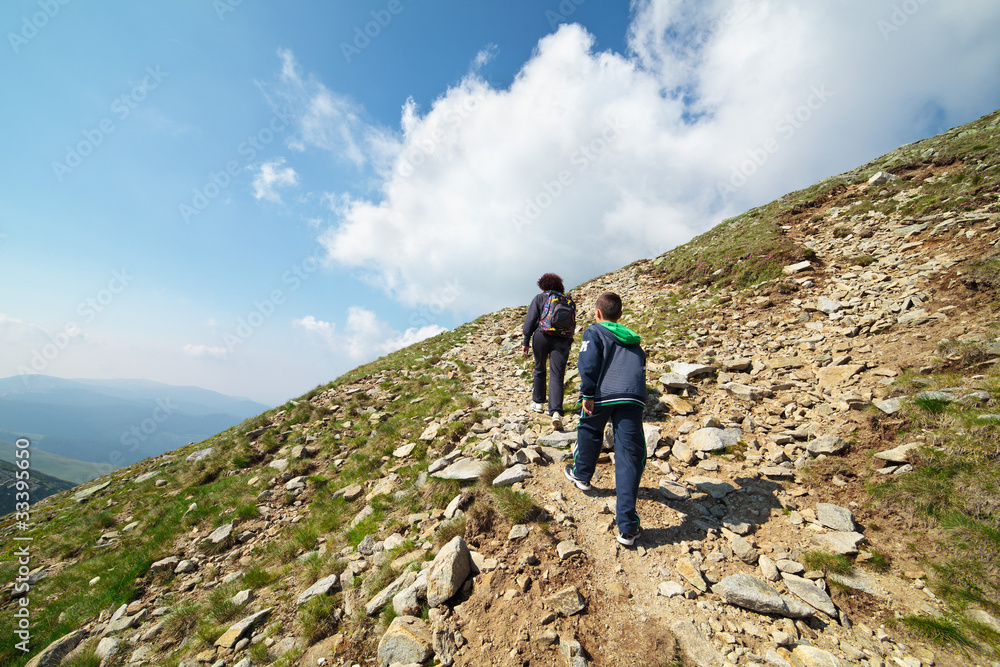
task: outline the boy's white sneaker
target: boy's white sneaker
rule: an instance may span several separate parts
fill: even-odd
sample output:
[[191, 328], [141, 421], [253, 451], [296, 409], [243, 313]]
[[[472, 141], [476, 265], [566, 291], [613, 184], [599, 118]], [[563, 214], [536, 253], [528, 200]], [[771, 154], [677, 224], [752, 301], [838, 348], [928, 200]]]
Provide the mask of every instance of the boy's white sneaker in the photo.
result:
[[573, 471], [573, 464], [567, 464], [564, 468], [564, 476], [569, 480], [574, 483], [577, 488], [583, 491], [588, 491], [592, 488], [590, 484], [577, 477]]
[[621, 544], [625, 546], [633, 546], [635, 542], [641, 534], [641, 527], [634, 533], [623, 533], [619, 532], [617, 536], [617, 541]]
[[553, 429], [557, 431], [561, 431], [563, 427], [563, 423], [559, 412], [553, 412], [551, 417], [551, 421]]
[[533, 402], [530, 405], [531, 411], [538, 413], [545, 413], [545, 408], [541, 403]]

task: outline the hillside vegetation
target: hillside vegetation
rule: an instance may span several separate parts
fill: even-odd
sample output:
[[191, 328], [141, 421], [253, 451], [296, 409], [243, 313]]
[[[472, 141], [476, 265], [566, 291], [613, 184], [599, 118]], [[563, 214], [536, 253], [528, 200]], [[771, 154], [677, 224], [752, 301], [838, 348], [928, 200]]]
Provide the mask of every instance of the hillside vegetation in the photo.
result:
[[[200, 443], [125, 467], [74, 491], [54, 495], [2, 521], [0, 635], [17, 638], [19, 608], [30, 613], [30, 652], [0, 643], [0, 663], [7, 665], [279, 665], [450, 664], [473, 665], [995, 665], [1000, 647], [1000, 380], [1000, 252], [996, 247], [1000, 217], [1000, 111], [739, 215], [666, 254], [596, 278], [572, 290], [585, 328], [598, 293], [611, 289], [624, 296], [625, 324], [642, 335], [649, 358], [645, 428], [648, 456], [638, 507], [645, 531], [634, 549], [615, 543], [613, 452], [602, 457], [592, 492], [578, 492], [561, 474], [575, 438], [573, 416], [560, 434], [528, 407], [531, 363], [519, 355], [524, 308], [507, 308], [375, 361]], [[579, 381], [567, 376], [567, 414]], [[15, 554], [29, 552], [26, 578]]]

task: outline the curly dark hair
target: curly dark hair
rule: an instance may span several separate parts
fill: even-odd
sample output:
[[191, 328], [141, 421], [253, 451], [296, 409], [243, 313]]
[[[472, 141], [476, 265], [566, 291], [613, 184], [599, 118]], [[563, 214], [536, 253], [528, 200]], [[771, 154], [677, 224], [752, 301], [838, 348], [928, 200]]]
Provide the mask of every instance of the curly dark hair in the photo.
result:
[[544, 291], [549, 291], [553, 290], [559, 292], [565, 292], [563, 281], [559, 275], [552, 273], [546, 273], [541, 276], [537, 282], [539, 288]]

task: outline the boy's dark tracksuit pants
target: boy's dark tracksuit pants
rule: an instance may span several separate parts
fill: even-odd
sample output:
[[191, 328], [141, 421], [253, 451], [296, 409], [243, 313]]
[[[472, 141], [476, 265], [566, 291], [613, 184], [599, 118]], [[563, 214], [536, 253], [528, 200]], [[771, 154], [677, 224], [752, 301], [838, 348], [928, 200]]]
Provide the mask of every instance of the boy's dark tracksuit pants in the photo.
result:
[[639, 528], [639, 519], [636, 509], [637, 494], [646, 459], [646, 448], [642, 425], [643, 406], [635, 403], [621, 403], [595, 407], [593, 415], [588, 415], [582, 409], [577, 432], [577, 443], [574, 455], [574, 473], [578, 478], [589, 482], [595, 471], [597, 460], [602, 447], [604, 431], [608, 420], [612, 422], [615, 452], [615, 486], [617, 491], [616, 520], [620, 534], [635, 534]]

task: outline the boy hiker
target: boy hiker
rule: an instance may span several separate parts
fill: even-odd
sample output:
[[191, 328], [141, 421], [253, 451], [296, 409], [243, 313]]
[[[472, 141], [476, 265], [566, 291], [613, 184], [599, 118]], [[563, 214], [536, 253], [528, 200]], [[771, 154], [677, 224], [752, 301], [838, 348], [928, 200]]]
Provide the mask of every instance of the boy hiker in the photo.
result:
[[641, 531], [636, 502], [640, 479], [645, 466], [646, 448], [642, 425], [642, 417], [646, 399], [645, 368], [646, 356], [640, 345], [640, 336], [617, 322], [622, 312], [622, 299], [615, 293], [605, 292], [596, 301], [597, 324], [590, 326], [583, 335], [578, 362], [581, 385], [580, 391], [583, 410], [580, 417], [573, 463], [565, 466], [564, 475], [581, 490], [591, 490], [590, 484], [602, 446], [604, 430], [609, 418], [612, 422], [615, 455], [616, 521], [619, 530], [617, 542], [632, 547]]
[[575, 330], [576, 308], [574, 301], [565, 291], [562, 279], [557, 274], [545, 273], [536, 283], [542, 291], [536, 295], [529, 305], [523, 328], [522, 355], [527, 356], [533, 349], [534, 365], [531, 411], [545, 413], [546, 389], [546, 364], [550, 370], [548, 408], [554, 430], [562, 430], [562, 412], [565, 370]]

